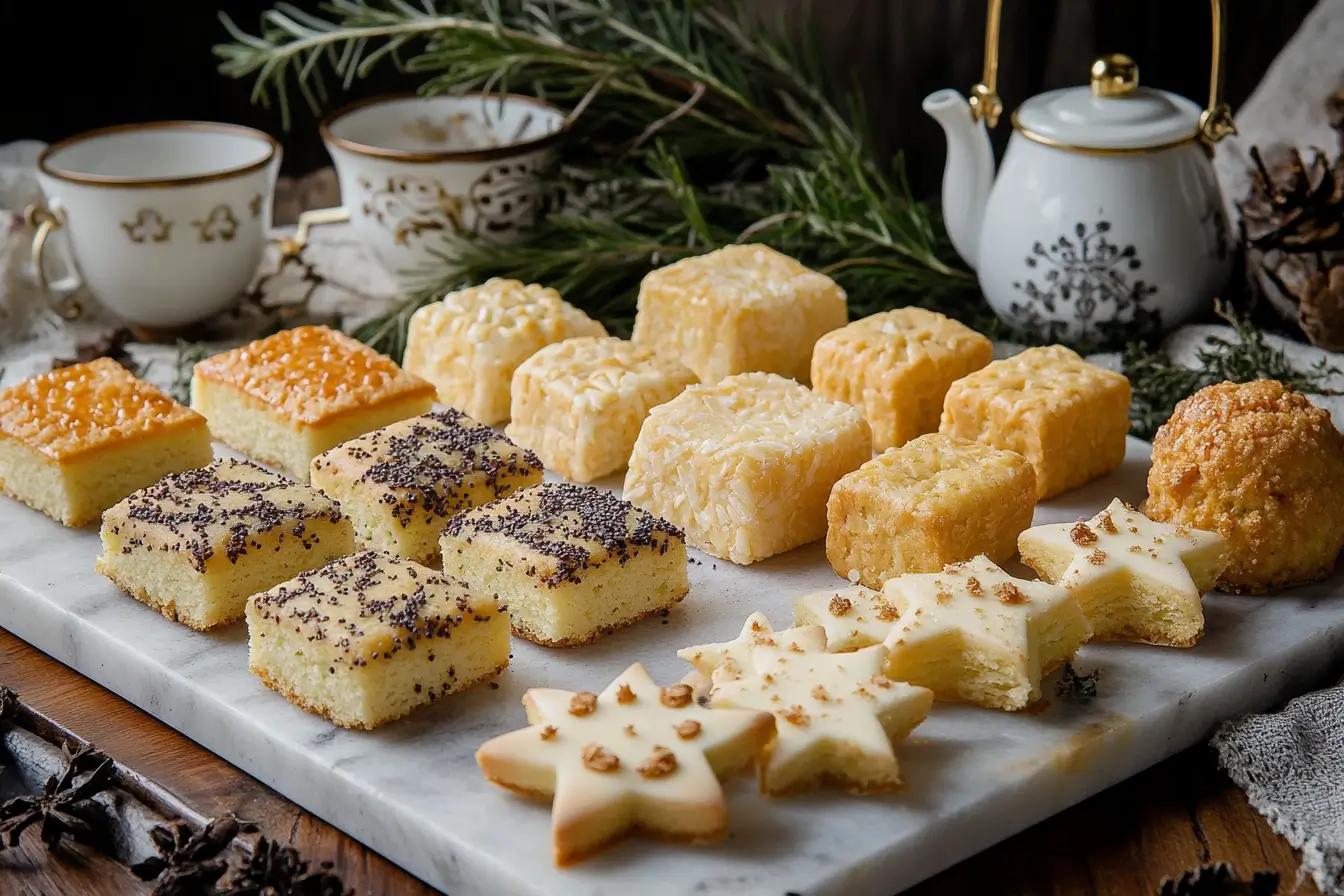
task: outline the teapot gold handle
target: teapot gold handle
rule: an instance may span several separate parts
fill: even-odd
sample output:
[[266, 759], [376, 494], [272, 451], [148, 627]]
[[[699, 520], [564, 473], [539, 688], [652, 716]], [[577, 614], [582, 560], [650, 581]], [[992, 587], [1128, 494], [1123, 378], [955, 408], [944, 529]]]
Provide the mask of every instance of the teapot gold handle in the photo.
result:
[[[1229, 105], [1222, 100], [1224, 37], [1226, 29], [1226, 12], [1221, 0], [1211, 0], [1212, 18], [1211, 64], [1208, 105], [1199, 118], [1199, 138], [1210, 146], [1236, 131]], [[989, 128], [995, 127], [1003, 109], [1002, 102], [997, 92], [998, 57], [1002, 0], [989, 0], [985, 42], [984, 66], [982, 80], [971, 88], [969, 102], [974, 120], [984, 120]]]

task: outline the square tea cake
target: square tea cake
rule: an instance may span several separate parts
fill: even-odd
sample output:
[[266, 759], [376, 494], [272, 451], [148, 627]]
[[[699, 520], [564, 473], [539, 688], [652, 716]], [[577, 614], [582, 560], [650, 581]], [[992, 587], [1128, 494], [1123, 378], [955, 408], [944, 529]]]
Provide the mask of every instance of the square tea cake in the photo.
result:
[[104, 358], [64, 367], [24, 380], [0, 392], [0, 490], [72, 528], [96, 521], [103, 511], [138, 489], [150, 485], [166, 474], [206, 465], [213, 459], [206, 420], [148, 383], [139, 380], [113, 360]]
[[222, 460], [207, 467], [169, 475], [154, 485], [133, 494], [104, 513], [101, 535], [104, 553], [97, 559], [97, 570], [133, 596], [172, 619], [201, 631], [242, 618], [247, 597], [354, 550], [351, 524], [334, 503], [317, 491], [244, 461]]
[[321, 326], [305, 326], [284, 331], [196, 363], [191, 387], [192, 407], [204, 415], [215, 438], [253, 459], [272, 466], [303, 482], [308, 482], [310, 461], [317, 455], [345, 441], [398, 420], [429, 412], [434, 398], [434, 387], [401, 369], [393, 361], [340, 332]]
[[508, 605], [515, 634], [544, 646], [578, 646], [672, 606], [690, 591], [683, 534], [674, 527], [603, 490], [566, 483], [545, 483], [516, 492], [507, 498], [458, 515], [450, 521], [441, 541], [445, 574], [465, 581], [474, 592], [494, 595]]
[[413, 562], [377, 551], [368, 551], [341, 558], [252, 597], [247, 604], [250, 670], [300, 708], [316, 713], [343, 727], [370, 729], [404, 716], [420, 706], [475, 685], [503, 671], [509, 663], [509, 624], [507, 611], [491, 599], [471, 595], [462, 584]]
[[426, 565], [438, 566], [440, 534], [449, 519], [462, 511], [505, 497], [519, 488], [541, 482], [544, 470], [535, 455], [453, 408], [395, 423], [347, 442], [312, 460], [311, 483], [337, 502], [354, 523], [357, 542], [364, 548], [383, 550]]

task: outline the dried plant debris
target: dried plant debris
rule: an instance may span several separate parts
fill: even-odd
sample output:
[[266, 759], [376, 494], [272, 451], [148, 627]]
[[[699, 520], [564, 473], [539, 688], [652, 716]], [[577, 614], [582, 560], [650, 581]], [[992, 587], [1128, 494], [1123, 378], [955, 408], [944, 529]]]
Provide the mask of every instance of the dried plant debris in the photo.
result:
[[115, 330], [103, 337], [94, 341], [77, 345], [74, 358], [53, 358], [52, 369], [58, 369], [80, 363], [85, 363], [104, 357], [112, 359], [136, 376], [142, 376], [148, 367], [142, 368], [129, 352], [127, 346], [136, 341], [135, 334], [129, 329], [124, 327]]
[[345, 888], [342, 878], [331, 872], [332, 862], [323, 862], [312, 868], [296, 849], [282, 845], [263, 836], [258, 841], [251, 855], [217, 889], [218, 896], [349, 896], [354, 890]]
[[0, 686], [0, 721], [8, 718], [13, 712], [18, 704], [18, 694], [8, 687]]
[[1270, 871], [1257, 871], [1248, 882], [1239, 880], [1232, 865], [1227, 863], [1217, 863], [1186, 871], [1179, 878], [1163, 880], [1157, 896], [1273, 896], [1278, 892], [1279, 873]]
[[177, 344], [177, 354], [174, 366], [174, 376], [169, 392], [176, 400], [183, 404], [189, 404], [191, 382], [195, 364], [210, 356], [211, 352], [208, 346], [202, 343], [179, 340]]
[[[98, 845], [105, 840], [107, 822], [103, 809], [91, 798], [115, 785], [117, 776], [114, 761], [87, 745], [71, 753], [68, 743], [61, 748], [65, 766], [62, 774], [48, 777], [41, 794], [15, 797], [0, 807], [0, 848], [17, 846], [23, 830], [38, 824], [42, 841], [50, 849], [56, 848], [65, 836], [83, 844]], [[81, 783], [75, 783], [85, 772], [90, 772]]]
[[1090, 673], [1082, 675], [1078, 674], [1071, 662], [1066, 661], [1062, 667], [1060, 680], [1056, 690], [1057, 696], [1080, 702], [1087, 701], [1097, 696], [1097, 684], [1101, 674], [1100, 669], [1095, 669]]
[[215, 892], [215, 883], [229, 870], [228, 858], [224, 854], [239, 833], [255, 831], [255, 826], [238, 820], [231, 814], [210, 820], [206, 826], [198, 830], [180, 821], [150, 829], [150, 836], [160, 854], [130, 866], [129, 870], [143, 881], [156, 881], [151, 896], [190, 896]]

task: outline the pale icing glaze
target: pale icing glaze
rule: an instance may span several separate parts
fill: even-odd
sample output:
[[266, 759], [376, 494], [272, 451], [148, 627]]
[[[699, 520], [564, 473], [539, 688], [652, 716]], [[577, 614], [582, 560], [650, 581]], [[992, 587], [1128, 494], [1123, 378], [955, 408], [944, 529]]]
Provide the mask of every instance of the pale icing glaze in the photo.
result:
[[[660, 831], [662, 813], [672, 806], [698, 805], [715, 810], [722, 819], [724, 798], [718, 777], [734, 769], [720, 767], [728, 754], [765, 745], [774, 727], [771, 715], [753, 710], [710, 709], [697, 704], [684, 684], [660, 688], [639, 663], [631, 665], [598, 696], [544, 688], [529, 689], [523, 699], [531, 726], [490, 739], [478, 749], [477, 760], [489, 779], [502, 786], [554, 796], [552, 814], [555, 834], [622, 807], [626, 827]], [[670, 752], [675, 761], [667, 771], [654, 776], [640, 771], [655, 758], [656, 749]], [[608, 771], [595, 770], [585, 756], [595, 744], [618, 763]], [[592, 707], [588, 712], [574, 713], [585, 701]]]
[[[833, 777], [843, 783], [889, 790], [901, 782], [892, 740], [906, 735], [925, 718], [933, 702], [932, 690], [889, 680], [883, 674], [888, 650], [880, 644], [847, 653], [799, 652], [767, 646], [751, 647], [751, 671], [736, 680], [716, 684], [710, 703], [716, 707], [770, 711], [776, 718], [776, 740], [765, 761], [762, 778], [769, 787], [772, 769], [807, 763], [811, 777]], [[869, 767], [864, 781], [847, 782], [842, 764], [855, 752], [880, 761], [881, 774]]]
[[826, 647], [826, 633], [822, 627], [814, 625], [796, 626], [777, 632], [765, 614], [758, 611], [748, 617], [738, 637], [732, 641], [688, 647], [678, 651], [678, 656], [694, 666], [697, 672], [704, 676], [709, 676], [714, 685], [729, 681], [749, 672], [752, 666], [752, 650], [759, 647], [778, 647], [782, 649], [798, 651], [824, 651]]
[[824, 628], [829, 651], [838, 652], [882, 644], [899, 619], [898, 607], [878, 592], [859, 585], [808, 593], [796, 599], [794, 615], [797, 622], [816, 624]]

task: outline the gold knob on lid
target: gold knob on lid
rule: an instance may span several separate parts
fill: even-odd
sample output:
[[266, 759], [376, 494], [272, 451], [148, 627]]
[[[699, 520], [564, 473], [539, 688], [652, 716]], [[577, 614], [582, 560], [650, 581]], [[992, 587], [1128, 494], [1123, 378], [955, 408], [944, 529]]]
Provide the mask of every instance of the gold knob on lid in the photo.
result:
[[1091, 91], [1094, 96], [1103, 97], [1124, 97], [1133, 94], [1139, 83], [1138, 67], [1133, 59], [1123, 54], [1108, 54], [1095, 61], [1091, 68]]

